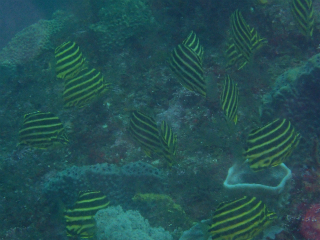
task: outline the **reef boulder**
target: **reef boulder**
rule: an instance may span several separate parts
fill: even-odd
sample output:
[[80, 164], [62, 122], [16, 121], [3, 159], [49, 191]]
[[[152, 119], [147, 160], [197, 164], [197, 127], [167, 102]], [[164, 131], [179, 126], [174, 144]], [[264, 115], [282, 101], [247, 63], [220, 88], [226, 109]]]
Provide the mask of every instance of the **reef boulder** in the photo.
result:
[[320, 115], [320, 86], [319, 82], [320, 78], [320, 54], [316, 54], [303, 64], [302, 66], [290, 69], [279, 76], [276, 80], [270, 92], [266, 93], [263, 97], [263, 102], [259, 109], [262, 122], [268, 122], [280, 117], [283, 118], [289, 119], [301, 134], [305, 138], [313, 136], [315, 134], [320, 135], [320, 126], [318, 122]]

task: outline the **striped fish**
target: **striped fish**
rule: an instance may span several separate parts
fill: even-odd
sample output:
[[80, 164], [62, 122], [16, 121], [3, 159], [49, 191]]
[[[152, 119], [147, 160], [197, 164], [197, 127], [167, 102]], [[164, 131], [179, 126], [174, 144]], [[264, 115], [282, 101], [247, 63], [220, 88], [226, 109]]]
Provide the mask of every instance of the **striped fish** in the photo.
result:
[[289, 121], [285, 119], [282, 120], [278, 119], [260, 128], [251, 131], [248, 137], [247, 142], [247, 149], [244, 154], [250, 166], [253, 171], [257, 171], [265, 169], [269, 167], [273, 167], [278, 165], [285, 161], [291, 154], [294, 149], [298, 144], [300, 140], [300, 135], [295, 130]]
[[51, 147], [64, 145], [69, 143], [67, 135], [59, 118], [53, 114], [49, 112], [42, 112], [38, 111], [38, 112], [31, 113], [24, 115], [24, 120], [23, 125], [19, 133], [19, 145], [28, 145], [36, 148], [45, 149]]
[[231, 33], [234, 45], [238, 52], [242, 54], [242, 55], [246, 60], [248, 62], [250, 61], [252, 53], [251, 34], [251, 30], [249, 26], [245, 21], [240, 11], [236, 10], [231, 16]]
[[237, 115], [238, 103], [239, 93], [238, 89], [237, 84], [235, 84], [233, 80], [227, 75], [225, 79], [225, 81], [223, 89], [220, 100], [221, 104], [221, 106], [226, 115], [228, 119], [234, 121], [235, 125], [237, 122]]
[[251, 61], [254, 53], [265, 44], [267, 43], [266, 39], [260, 37], [255, 29], [250, 27], [245, 21], [240, 11], [236, 10], [231, 16], [231, 41], [228, 45], [226, 53], [227, 59], [228, 59], [227, 66], [228, 67], [233, 64], [237, 64], [238, 70], [244, 67], [247, 63]]
[[184, 44], [180, 44], [174, 49], [169, 62], [172, 70], [178, 77], [180, 83], [187, 89], [198, 93], [205, 97], [206, 95], [206, 84], [204, 79], [203, 74], [202, 62], [198, 55], [191, 49]]
[[130, 121], [129, 131], [132, 137], [138, 142], [139, 142], [147, 156], [151, 157], [152, 153], [156, 153], [157, 154], [162, 155], [162, 147], [156, 122], [153, 118], [146, 115], [138, 111], [134, 111], [132, 114]]
[[254, 197], [250, 198], [245, 196], [245, 197], [232, 201], [220, 204], [216, 211], [214, 213], [212, 219], [212, 225], [210, 226], [208, 231], [211, 236], [211, 239], [215, 240], [222, 240], [220, 239], [229, 240], [250, 240], [261, 233], [265, 229], [277, 218], [276, 214], [268, 210], [265, 204], [258, 200]]
[[174, 134], [170, 126], [164, 121], [163, 120], [161, 124], [160, 139], [162, 144], [163, 150], [163, 154], [168, 163], [168, 167], [171, 168], [173, 164], [175, 155], [176, 155], [177, 145], [177, 136], [175, 132]]
[[225, 52], [227, 60], [227, 64], [226, 67], [227, 69], [235, 65], [237, 66], [238, 70], [242, 68], [247, 62], [244, 58], [242, 54], [238, 52], [233, 43], [227, 45], [227, 49]]
[[95, 234], [95, 229], [96, 227], [94, 218], [93, 218], [97, 211], [105, 208], [109, 205], [109, 201], [107, 200], [106, 196], [99, 191], [86, 191], [84, 192], [80, 192], [77, 200], [72, 208], [65, 211], [64, 217], [66, 222], [66, 227], [67, 237], [93, 238]]
[[102, 74], [98, 71], [94, 69], [84, 68], [79, 73], [77, 76], [71, 79], [65, 80], [64, 87], [63, 97], [64, 101], [64, 108], [77, 107], [82, 107], [89, 103], [90, 103], [96, 99], [108, 90], [107, 86], [110, 85], [105, 83]]
[[204, 53], [203, 46], [200, 45], [200, 43], [199, 39], [193, 31], [191, 31], [187, 38], [183, 41], [184, 46], [185, 45], [195, 52], [200, 59], [202, 63], [203, 60], [203, 55]]
[[291, 11], [294, 17], [294, 18], [298, 24], [298, 26], [303, 35], [307, 37], [307, 38], [311, 38], [313, 36], [314, 24], [314, 13], [313, 4], [312, 0], [292, 0], [291, 3]]
[[55, 49], [55, 52], [56, 66], [55, 66], [57, 77], [66, 80], [75, 77], [79, 72], [82, 68], [85, 62], [85, 60], [83, 57], [78, 45], [75, 43], [70, 41], [62, 44]]
[[252, 51], [253, 53], [257, 51], [259, 49], [264, 45], [268, 43], [268, 41], [264, 38], [260, 37], [257, 31], [253, 28], [252, 28], [250, 32], [251, 32], [251, 41]]

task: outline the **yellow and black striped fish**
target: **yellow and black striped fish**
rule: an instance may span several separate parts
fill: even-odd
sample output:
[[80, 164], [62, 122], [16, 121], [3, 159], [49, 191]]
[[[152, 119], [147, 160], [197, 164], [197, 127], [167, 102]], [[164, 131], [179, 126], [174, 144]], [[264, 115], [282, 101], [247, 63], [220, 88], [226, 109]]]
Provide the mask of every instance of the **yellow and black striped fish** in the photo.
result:
[[93, 217], [98, 211], [105, 208], [109, 205], [109, 201], [107, 200], [106, 196], [99, 191], [87, 191], [83, 192], [80, 192], [77, 200], [72, 208], [65, 211], [64, 217], [66, 221], [66, 228], [67, 236], [70, 237], [90, 238], [94, 237], [96, 228], [95, 221]]
[[247, 24], [244, 19], [240, 11], [236, 10], [231, 16], [231, 34], [233, 41], [235, 47], [239, 53], [241, 53], [248, 63], [249, 60], [250, 61], [252, 53], [251, 32], [251, 28]]
[[57, 77], [66, 80], [75, 77], [81, 70], [85, 62], [85, 60], [83, 57], [78, 45], [75, 43], [70, 41], [62, 44], [55, 49], [55, 52], [56, 66], [55, 66]]
[[24, 115], [24, 120], [23, 125], [19, 133], [19, 145], [28, 145], [35, 148], [46, 149], [46, 148], [68, 144], [69, 141], [67, 135], [59, 118], [53, 114], [49, 112], [42, 112], [38, 111], [38, 112], [31, 113]]
[[163, 150], [163, 154], [165, 158], [167, 161], [169, 167], [172, 167], [176, 153], [177, 147], [177, 136], [175, 132], [174, 134], [170, 126], [164, 121], [163, 120], [161, 124], [161, 128], [160, 139], [162, 144]]
[[226, 59], [227, 57], [227, 62], [226, 67], [227, 69], [235, 65], [236, 65], [238, 69], [241, 69], [247, 62], [241, 53], [238, 52], [233, 43], [231, 43], [227, 45], [227, 50], [225, 51]]
[[202, 63], [203, 60], [203, 56], [204, 52], [203, 47], [200, 43], [199, 39], [193, 31], [191, 31], [187, 38], [183, 41], [184, 46], [185, 45], [194, 51], [200, 59]]
[[220, 204], [216, 211], [214, 213], [212, 219], [212, 223], [208, 230], [209, 234], [212, 237], [209, 239], [218, 240], [222, 239], [229, 240], [250, 240], [261, 233], [267, 227], [277, 218], [276, 214], [268, 210], [265, 204], [258, 200], [254, 197], [250, 198], [245, 196], [245, 197], [238, 199], [234, 201], [227, 202]]
[[151, 157], [152, 153], [157, 153], [155, 154], [161, 155], [162, 153], [162, 148], [157, 125], [154, 119], [138, 111], [134, 111], [132, 114], [130, 121], [129, 131], [133, 138], [138, 142], [139, 142], [143, 149], [147, 155], [147, 156]]
[[314, 24], [314, 13], [313, 4], [312, 0], [292, 0], [291, 3], [291, 11], [294, 17], [294, 18], [298, 24], [298, 26], [303, 35], [307, 37], [307, 38], [311, 38], [313, 36]]
[[197, 92], [198, 93], [205, 97], [206, 95], [206, 85], [203, 74], [202, 61], [198, 55], [190, 48], [183, 44], [179, 44], [173, 51], [169, 62], [172, 70], [178, 77], [180, 83], [186, 88], [191, 91]]
[[250, 32], [251, 34], [251, 40], [252, 52], [254, 53], [264, 45], [267, 44], [268, 41], [264, 38], [260, 37], [257, 31], [253, 28], [252, 28]]
[[226, 53], [228, 61], [226, 66], [229, 66], [233, 64], [237, 64], [238, 69], [242, 68], [249, 62], [250, 62], [256, 50], [257, 50], [261, 47], [266, 43], [267, 43], [266, 39], [260, 37], [255, 29], [250, 27], [245, 21], [240, 11], [236, 10], [231, 16], [231, 41], [228, 46]]
[[265, 169], [269, 167], [273, 167], [278, 165], [285, 161], [291, 154], [294, 149], [298, 144], [300, 140], [300, 135], [296, 132], [294, 128], [288, 120], [284, 119], [282, 120], [278, 119], [260, 128], [251, 131], [248, 137], [247, 142], [247, 149], [244, 155], [253, 171], [257, 171]]
[[98, 71], [94, 69], [84, 68], [79, 73], [77, 76], [71, 79], [65, 80], [64, 87], [63, 97], [64, 101], [64, 108], [75, 107], [82, 107], [98, 98], [100, 96], [106, 91], [108, 90], [107, 86], [110, 85], [105, 83], [102, 74]]
[[225, 81], [223, 89], [220, 100], [221, 104], [221, 106], [226, 115], [228, 119], [234, 121], [235, 125], [237, 122], [237, 115], [238, 103], [239, 93], [237, 85], [227, 74]]

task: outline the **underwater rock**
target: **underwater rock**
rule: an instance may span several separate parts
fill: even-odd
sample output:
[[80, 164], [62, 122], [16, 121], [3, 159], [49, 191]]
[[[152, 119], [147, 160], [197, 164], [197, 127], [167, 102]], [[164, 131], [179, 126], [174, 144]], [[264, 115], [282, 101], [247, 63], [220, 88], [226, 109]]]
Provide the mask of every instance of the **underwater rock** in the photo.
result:
[[151, 12], [149, 8], [143, 1], [129, 0], [114, 0], [109, 2], [109, 7], [101, 8], [99, 12], [99, 22], [91, 25], [90, 27], [97, 42], [100, 47], [100, 51], [104, 53], [109, 53], [115, 49], [123, 47], [128, 39], [132, 37], [138, 37], [139, 34], [144, 33], [148, 28], [152, 28], [153, 23], [151, 21], [152, 17]]
[[307, 239], [320, 239], [320, 204], [313, 204], [308, 210], [305, 214], [301, 221], [300, 230], [302, 235]]
[[97, 239], [100, 240], [158, 240], [172, 240], [172, 237], [169, 232], [160, 227], [158, 228], [154, 228], [150, 226], [148, 221], [142, 217], [138, 211], [134, 211], [130, 210], [124, 212], [120, 205], [115, 207], [109, 207], [105, 209], [98, 211], [94, 217], [96, 221], [97, 225]]
[[71, 26], [72, 24], [73, 16], [62, 11], [58, 11], [53, 14], [53, 20], [39, 20], [38, 22], [31, 25], [16, 34], [4, 48], [0, 52], [0, 67], [5, 63], [6, 65], [10, 64], [15, 65], [23, 64], [30, 61], [34, 60], [34, 58], [40, 55], [43, 51], [54, 48], [51, 42], [53, 36], [57, 37], [56, 36], [63, 31], [65, 31], [67, 26]]
[[44, 192], [48, 197], [52, 201], [59, 199], [66, 205], [70, 206], [75, 202], [80, 191], [95, 190], [103, 192], [110, 201], [110, 205], [122, 205], [122, 207], [131, 207], [135, 204], [132, 199], [137, 191], [146, 192], [161, 193], [165, 183], [165, 179], [163, 173], [152, 165], [139, 161], [127, 164], [121, 167], [111, 164], [106, 163], [79, 167], [74, 166], [58, 173], [53, 177], [44, 183]]
[[203, 229], [201, 225], [205, 224], [209, 224], [210, 220], [202, 220], [201, 223], [198, 223], [192, 227], [188, 230], [183, 232], [182, 236], [178, 239], [181, 240], [205, 240], [205, 235], [203, 231]]
[[181, 206], [174, 201], [169, 195], [165, 194], [143, 193], [138, 193], [131, 199], [135, 202], [145, 205], [149, 206], [149, 211], [140, 211], [143, 216], [150, 219], [157, 219], [157, 222], [155, 223], [150, 220], [152, 224], [156, 224], [162, 226], [167, 230], [174, 231], [177, 226], [178, 226], [184, 229], [190, 228], [193, 224], [193, 220], [189, 218], [189, 217]]
[[[33, 78], [38, 77], [43, 79], [43, 77], [48, 78], [48, 75], [42, 76], [46, 70], [41, 68], [46, 60], [40, 58], [48, 51], [53, 50], [54, 46], [53, 44], [54, 40], [64, 34], [70, 26], [73, 26], [74, 19], [73, 16], [62, 11], [58, 11], [53, 14], [53, 20], [40, 20], [36, 23], [32, 24], [16, 34], [4, 48], [0, 52], [0, 84], [7, 83], [10, 85], [8, 86], [2, 85], [3, 88], [11, 88], [12, 82], [22, 82], [26, 77], [25, 69], [30, 69], [32, 65], [34, 68], [32, 72]], [[39, 72], [33, 72], [35, 68]]]
[[302, 65], [302, 66], [290, 69], [279, 76], [273, 85], [271, 91], [263, 96], [263, 102], [259, 109], [261, 120], [264, 122], [272, 121], [276, 118], [285, 118], [290, 120], [293, 125], [304, 138], [314, 137], [314, 134], [320, 135], [320, 126], [318, 123], [320, 116], [320, 86], [319, 82], [320, 70], [320, 53], [312, 57]]
[[287, 189], [289, 186], [288, 181], [292, 178], [291, 170], [283, 163], [275, 167], [269, 168], [263, 171], [253, 172], [247, 164], [236, 164], [231, 167], [228, 172], [227, 178], [224, 182], [224, 187], [230, 191], [230, 193], [241, 196], [245, 195], [250, 196], [254, 196], [258, 197], [262, 199], [267, 203], [273, 200], [278, 200], [279, 194], [285, 194]]
[[275, 239], [277, 238], [277, 234], [281, 233], [284, 229], [282, 227], [278, 226], [273, 226], [271, 227], [266, 229], [263, 233], [263, 240], [268, 240]]

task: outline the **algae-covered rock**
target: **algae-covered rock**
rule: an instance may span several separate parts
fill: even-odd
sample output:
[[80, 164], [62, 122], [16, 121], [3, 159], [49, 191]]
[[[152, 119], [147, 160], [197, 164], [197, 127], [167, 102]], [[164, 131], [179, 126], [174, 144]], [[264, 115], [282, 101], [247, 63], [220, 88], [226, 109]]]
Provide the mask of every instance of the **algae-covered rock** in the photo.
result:
[[[158, 219], [161, 219], [158, 224], [164, 227], [168, 230], [173, 230], [178, 227], [180, 227], [184, 229], [192, 226], [193, 221], [191, 220], [180, 205], [174, 202], [174, 201], [170, 196], [165, 194], [144, 193], [138, 193], [131, 199], [135, 202], [140, 202], [144, 204], [149, 206], [152, 210], [152, 216]], [[143, 211], [144, 216], [151, 216], [150, 211]]]
[[129, 163], [121, 167], [111, 164], [106, 163], [79, 167], [74, 166], [58, 173], [53, 177], [44, 183], [43, 190], [50, 200], [55, 200], [60, 199], [65, 205], [70, 206], [74, 203], [79, 192], [92, 189], [102, 191], [109, 199], [111, 205], [120, 204], [124, 207], [133, 206], [132, 198], [137, 190], [158, 192], [163, 188], [164, 178], [165, 178], [162, 172], [149, 164], [139, 161], [133, 163]]
[[320, 134], [320, 126], [318, 123], [320, 115], [320, 60], [320, 54], [315, 55], [300, 67], [293, 68], [285, 72], [278, 77], [270, 92], [263, 96], [263, 102], [260, 108], [260, 114], [262, 122], [268, 122], [280, 117], [289, 119], [304, 138], [313, 136], [313, 134]]
[[40, 20], [36, 23], [32, 24], [16, 34], [6, 46], [0, 52], [0, 65], [8, 65], [8, 63], [17, 65], [18, 64], [23, 64], [34, 59], [45, 50], [52, 49], [54, 48], [51, 41], [53, 36], [55, 36], [61, 32], [66, 30], [67, 26], [71, 26], [73, 19], [73, 15], [71, 15], [62, 11], [57, 11], [53, 16], [53, 20]]
[[145, 31], [152, 23], [151, 12], [145, 2], [141, 0], [113, 0], [108, 3], [109, 6], [104, 7], [100, 9], [99, 14], [99, 22], [91, 25], [90, 28], [92, 30], [96, 40], [99, 45], [100, 51], [107, 52], [115, 48], [124, 46], [126, 40], [131, 37], [136, 37], [140, 33], [145, 33]]

